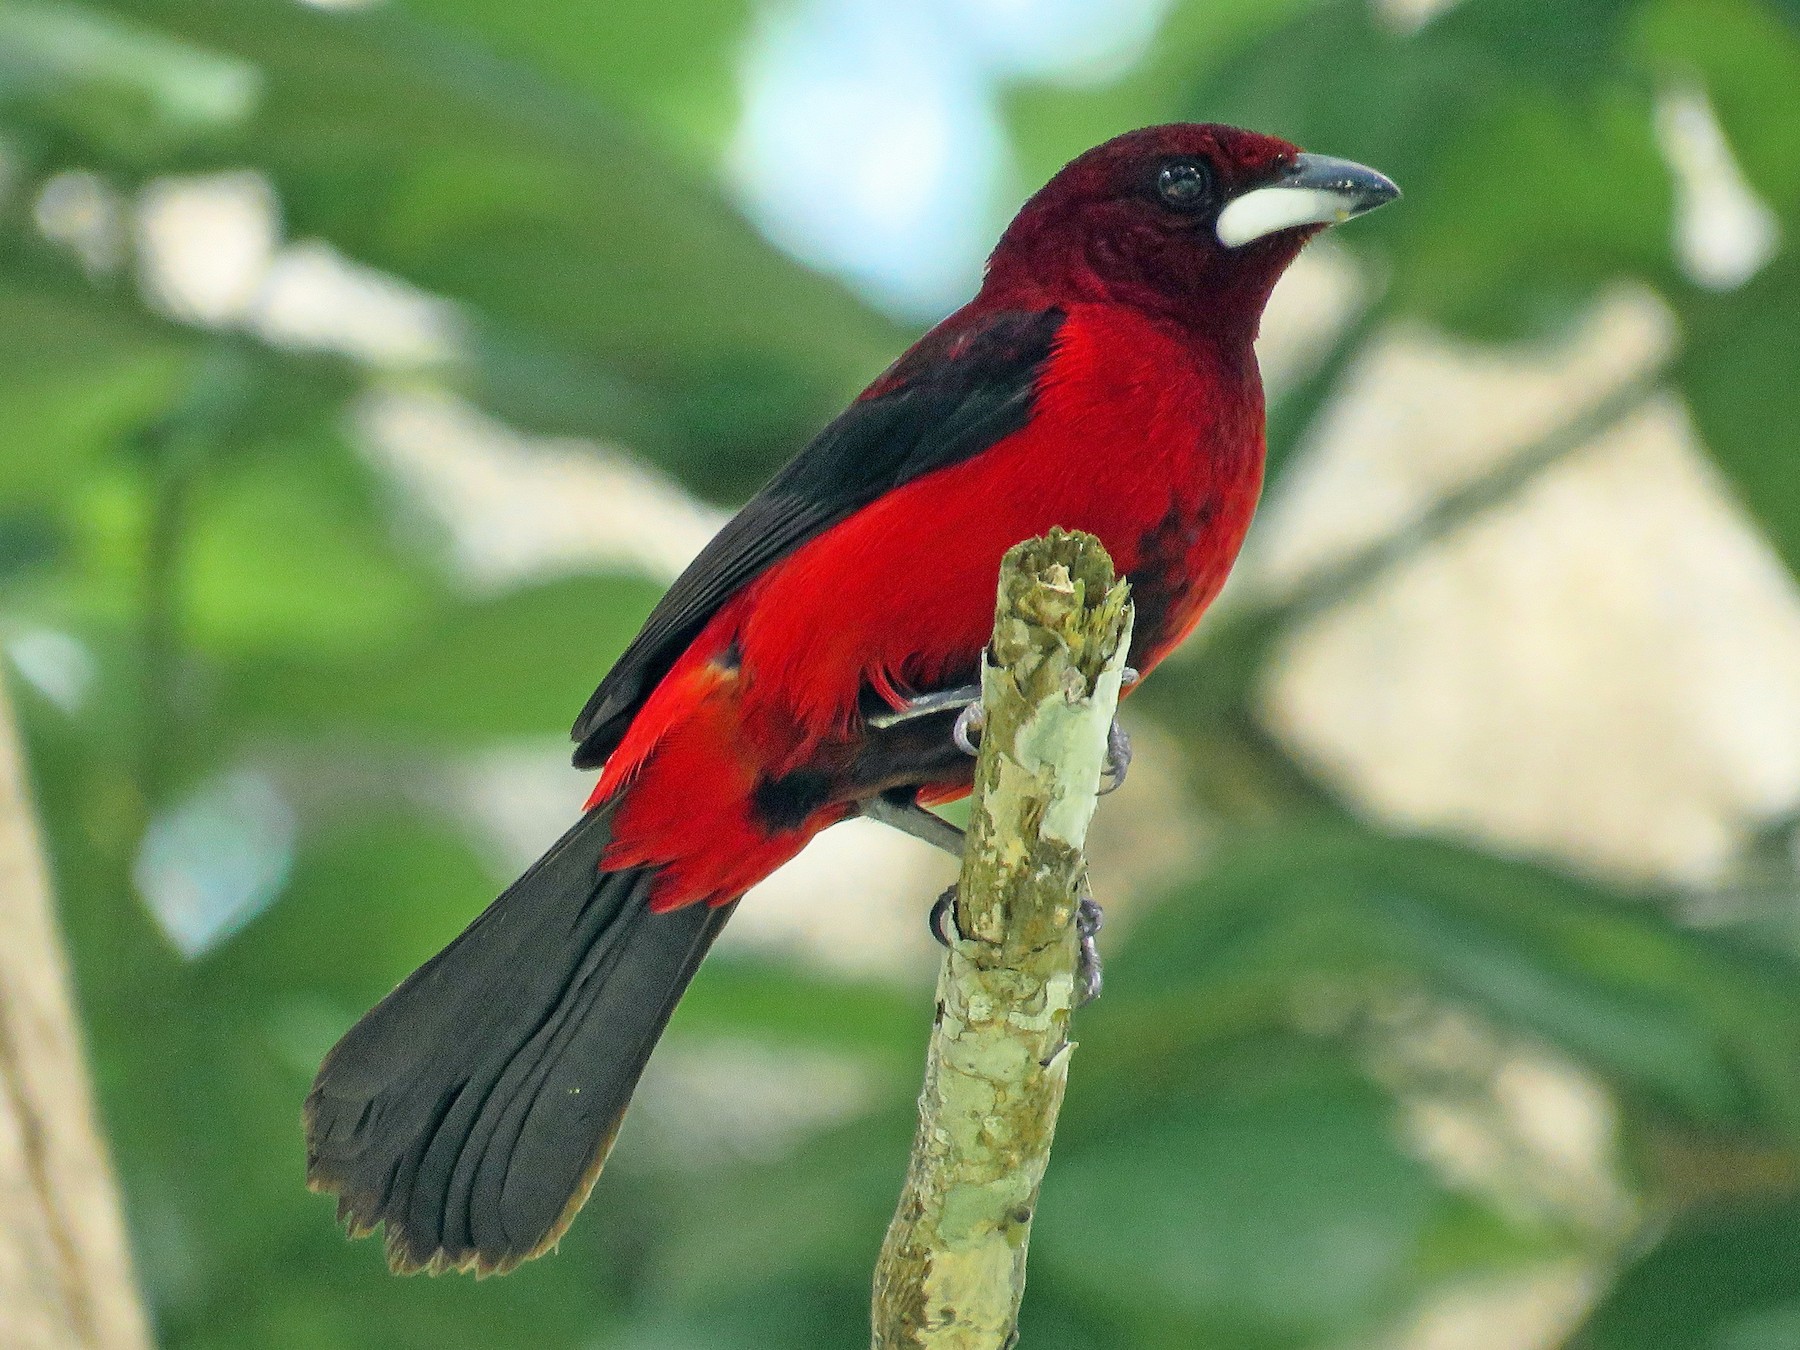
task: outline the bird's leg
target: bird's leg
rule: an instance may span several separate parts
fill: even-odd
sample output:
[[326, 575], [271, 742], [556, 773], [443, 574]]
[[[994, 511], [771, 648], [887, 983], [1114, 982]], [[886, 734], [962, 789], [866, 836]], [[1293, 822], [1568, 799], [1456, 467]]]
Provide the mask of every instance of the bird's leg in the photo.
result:
[[982, 693], [980, 685], [976, 684], [932, 692], [910, 700], [899, 708], [877, 712], [866, 717], [865, 722], [871, 728], [881, 730], [908, 721], [946, 711], [962, 709], [979, 702]]
[[976, 737], [980, 730], [983, 714], [981, 703], [981, 685], [966, 685], [922, 695], [907, 702], [897, 709], [888, 709], [868, 715], [864, 721], [871, 730], [884, 730], [906, 722], [944, 712], [957, 711], [958, 715], [952, 731], [952, 738], [957, 746], [972, 757], [977, 753]]
[[[961, 859], [966, 836], [963, 830], [912, 800], [897, 801], [885, 796], [876, 796], [862, 803], [857, 810], [861, 816], [888, 825]], [[928, 928], [940, 945], [950, 946], [954, 940], [954, 907], [958, 888], [953, 884], [938, 897], [928, 914]]]
[[885, 795], [878, 795], [862, 802], [858, 807], [858, 814], [896, 829], [942, 850], [957, 858], [962, 856], [965, 834], [962, 829], [912, 800], [897, 801]]
[[[983, 718], [980, 685], [968, 685], [924, 695], [895, 710], [873, 714], [866, 719], [871, 728], [882, 729], [924, 716], [960, 708], [952, 733], [953, 742], [967, 754], [976, 755]], [[961, 858], [966, 832], [915, 802], [876, 795], [858, 807], [859, 815], [883, 823]], [[1079, 900], [1075, 919], [1078, 941], [1075, 1006], [1082, 1006], [1097, 998], [1104, 984], [1096, 937], [1104, 922], [1104, 910], [1091, 896], [1084, 894]], [[1102, 775], [1101, 794], [1113, 792], [1125, 781], [1132, 756], [1131, 739], [1116, 719], [1109, 726], [1107, 752]], [[958, 888], [953, 884], [938, 897], [928, 915], [928, 926], [935, 940], [948, 947], [955, 941], [954, 911]], [[1137, 670], [1126, 667], [1120, 684], [1127, 688], [1139, 679]]]

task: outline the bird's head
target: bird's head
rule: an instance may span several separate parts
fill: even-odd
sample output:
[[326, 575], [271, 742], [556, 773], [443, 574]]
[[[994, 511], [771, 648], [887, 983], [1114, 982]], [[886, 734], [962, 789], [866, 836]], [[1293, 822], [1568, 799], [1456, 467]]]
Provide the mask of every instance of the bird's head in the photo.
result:
[[1273, 285], [1307, 240], [1323, 229], [1396, 199], [1400, 190], [1381, 173], [1353, 162], [1305, 153], [1284, 140], [1217, 124], [1183, 124], [1145, 128], [1115, 138], [1079, 156], [1055, 175], [1019, 212], [990, 258], [985, 289], [996, 299], [1024, 293], [1050, 301], [1107, 300], [1139, 305], [1207, 326], [1238, 319], [1253, 328]]

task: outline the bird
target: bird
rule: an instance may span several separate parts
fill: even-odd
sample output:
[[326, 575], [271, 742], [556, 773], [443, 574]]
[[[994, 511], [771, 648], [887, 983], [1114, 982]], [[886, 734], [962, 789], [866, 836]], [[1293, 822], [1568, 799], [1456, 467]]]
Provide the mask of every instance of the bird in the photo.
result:
[[592, 1190], [652, 1049], [696, 969], [744, 894], [832, 824], [866, 814], [954, 849], [954, 827], [930, 809], [970, 791], [969, 712], [990, 630], [999, 564], [1008, 547], [1061, 526], [1097, 535], [1130, 583], [1136, 618], [1128, 665], [1146, 677], [1189, 632], [1223, 586], [1262, 490], [1265, 405], [1253, 342], [1274, 284], [1313, 235], [1397, 198], [1399, 189], [1377, 170], [1224, 124], [1179, 123], [1129, 131], [1074, 158], [1023, 204], [994, 247], [975, 296], [907, 349], [722, 528], [664, 595], [574, 722], [574, 765], [600, 773], [580, 818], [511, 887], [345, 1034], [323, 1061], [304, 1107], [309, 1185], [338, 1199], [338, 1219], [356, 1237], [381, 1229], [392, 1269], [502, 1273], [554, 1247]]

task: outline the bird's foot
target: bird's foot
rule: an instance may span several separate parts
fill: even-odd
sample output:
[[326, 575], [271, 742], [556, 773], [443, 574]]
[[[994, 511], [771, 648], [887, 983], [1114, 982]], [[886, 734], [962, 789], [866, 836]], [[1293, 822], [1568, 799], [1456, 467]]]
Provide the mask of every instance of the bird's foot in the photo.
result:
[[1116, 717], [1109, 726], [1107, 751], [1102, 770], [1099, 791], [1101, 795], [1110, 794], [1125, 783], [1133, 753], [1131, 739]]
[[910, 700], [897, 709], [890, 709], [868, 715], [865, 720], [867, 727], [876, 730], [883, 730], [915, 719], [951, 711], [959, 712], [952, 730], [952, 739], [958, 747], [970, 756], [976, 755], [984, 714], [980, 700], [982, 693], [980, 685], [968, 685], [926, 694]]
[[[1102, 963], [1097, 946], [1097, 936], [1104, 923], [1104, 910], [1092, 897], [1085, 895], [1079, 900], [1074, 921], [1078, 943], [1075, 982], [1074, 1007], [1083, 1007], [1100, 996], [1103, 985]], [[945, 948], [953, 947], [960, 935], [954, 918], [959, 889], [953, 884], [939, 896], [929, 911], [928, 928], [934, 939]]]
[[1081, 1007], [1097, 999], [1103, 988], [1102, 962], [1097, 947], [1097, 935], [1104, 923], [1104, 910], [1092, 897], [1084, 895], [1078, 904], [1075, 920], [1078, 943], [1074, 1006]]

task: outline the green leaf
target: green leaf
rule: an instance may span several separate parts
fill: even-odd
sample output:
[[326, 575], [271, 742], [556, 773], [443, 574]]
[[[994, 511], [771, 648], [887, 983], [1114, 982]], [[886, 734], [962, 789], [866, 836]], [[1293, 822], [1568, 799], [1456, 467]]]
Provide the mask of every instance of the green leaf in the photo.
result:
[[1736, 158], [1753, 186], [1790, 221], [1800, 221], [1800, 162], [1792, 152], [1800, 134], [1800, 25], [1785, 21], [1760, 0], [1656, 0], [1644, 6], [1639, 21], [1639, 44], [1646, 62], [1663, 80], [1698, 86], [1707, 94]]
[[1342, 821], [1284, 828], [1240, 844], [1142, 923], [1112, 985], [1107, 1010], [1148, 1040], [1144, 1054], [1185, 1037], [1229, 1038], [1260, 1026], [1284, 1025], [1302, 991], [1336, 989], [1341, 996], [1412, 987], [1467, 1004], [1501, 1025], [1540, 1037], [1610, 1081], [1627, 1098], [1696, 1121], [1800, 1134], [1800, 1009], [1791, 962], [1672, 924], [1650, 898], [1628, 899], [1529, 863], [1505, 860], [1452, 844], [1385, 836]]
[[[292, 235], [324, 237], [350, 256], [466, 305], [481, 350], [489, 333], [507, 350], [553, 353], [540, 372], [631, 386], [649, 400], [614, 412], [573, 396], [553, 401], [537, 426], [630, 437], [635, 445], [665, 455], [710, 489], [739, 490], [752, 484], [899, 350], [901, 334], [838, 286], [779, 255], [704, 180], [647, 147], [633, 129], [584, 96], [398, 9], [329, 14], [284, 0], [197, 4], [187, 0], [112, 0], [109, 10], [258, 67], [266, 93], [243, 133], [186, 161], [189, 167], [257, 165], [273, 175]], [[579, 425], [554, 424], [557, 412], [583, 414]], [[477, 390], [499, 384], [477, 370], [471, 380]]]
[[50, 499], [64, 492], [97, 458], [157, 416], [177, 397], [187, 375], [190, 350], [176, 335], [159, 333], [75, 278], [15, 266], [0, 271], [0, 374], [0, 411], [13, 452], [0, 457], [0, 498], [10, 503]]
[[1477, 337], [1506, 337], [1554, 331], [1579, 317], [1602, 289], [1629, 274], [1666, 283], [1674, 277], [1669, 235], [1673, 193], [1653, 138], [1650, 102], [1637, 91], [1607, 90], [1573, 102], [1520, 91], [1490, 98], [1456, 135], [1441, 138], [1439, 160], [1389, 223], [1396, 259], [1388, 306]]
[[[790, 968], [714, 954], [682, 1000], [671, 1024], [671, 1036], [755, 1036], [772, 1042], [854, 1052], [868, 1062], [913, 1072], [928, 1030], [929, 1006], [920, 989], [897, 988], [893, 983], [849, 979], [799, 967]], [[819, 1016], [821, 1007], [831, 1009], [830, 1017]]]
[[1652, 139], [1649, 95], [1623, 62], [1629, 6], [1622, 0], [1591, 4], [1573, 21], [1552, 0], [1457, 5], [1411, 34], [1359, 0], [1338, 0], [1308, 10], [1219, 64], [1189, 94], [1190, 113], [1276, 132], [1313, 149], [1363, 160], [1392, 175], [1407, 193], [1404, 202], [1343, 233], [1347, 247], [1391, 254], [1392, 308], [1482, 338], [1534, 335], [1563, 325], [1622, 271], [1661, 276], [1669, 272], [1669, 185]]
[[1633, 0], [1588, 0], [1577, 19], [1557, 0], [1521, 0], [1453, 6], [1413, 32], [1357, 0], [1328, 0], [1297, 11], [1289, 22], [1209, 67], [1190, 92], [1190, 108], [1208, 108], [1208, 116], [1285, 135], [1311, 148], [1353, 156], [1423, 185], [1430, 169], [1447, 162], [1461, 128], [1479, 119], [1488, 99], [1526, 94], [1576, 102], [1618, 78]]
[[1094, 1138], [1060, 1144], [1044, 1188], [1033, 1244], [1034, 1278], [1050, 1277], [1131, 1324], [1154, 1325], [1172, 1312], [1196, 1329], [1181, 1344], [1261, 1350], [1340, 1337], [1394, 1312], [1417, 1292], [1415, 1276], [1440, 1198], [1430, 1171], [1398, 1145], [1387, 1099], [1337, 1061], [1292, 1050], [1287, 1056], [1152, 1113], [1134, 1112]]
[[182, 563], [183, 619], [193, 644], [215, 655], [302, 653], [314, 660], [382, 647], [442, 600], [444, 589], [421, 560], [404, 549], [386, 509], [387, 489], [357, 453], [334, 434], [316, 434], [304, 440], [219, 464], [196, 490]]
[[1688, 331], [1677, 374], [1703, 441], [1789, 568], [1800, 572], [1800, 386], [1795, 380], [1794, 317], [1800, 310], [1800, 254], [1791, 248], [1739, 290], [1721, 295], [1686, 293], [1680, 307]]
[[27, 124], [73, 133], [85, 149], [132, 162], [147, 163], [241, 124], [255, 106], [259, 79], [253, 66], [77, 4], [11, 0], [0, 11], [0, 114], [22, 117]]
[[1659, 0], [1645, 8], [1639, 36], [1644, 59], [1666, 79], [1696, 81], [1709, 96], [1736, 156], [1751, 182], [1783, 216], [1790, 243], [1778, 259], [1738, 290], [1718, 295], [1684, 288], [1673, 294], [1688, 330], [1678, 374], [1700, 432], [1716, 460], [1790, 568], [1800, 570], [1800, 410], [1793, 379], [1792, 322], [1800, 297], [1800, 268], [1790, 238], [1800, 226], [1800, 171], [1791, 148], [1800, 128], [1800, 24], [1753, 0], [1704, 5], [1683, 0]]
[[468, 746], [499, 738], [561, 736], [611, 663], [635, 633], [660, 591], [655, 585], [632, 577], [582, 576], [523, 587], [492, 597], [464, 601], [415, 615], [409, 631], [353, 660], [246, 659], [227, 674], [224, 702], [231, 715], [259, 729], [290, 735], [351, 732], [401, 743]]
[[626, 4], [596, 6], [575, 0], [546, 0], [530, 5], [495, 5], [486, 0], [407, 0], [407, 9], [479, 40], [498, 54], [538, 68], [557, 81], [590, 94], [603, 103], [635, 114], [634, 119], [664, 132], [698, 164], [711, 165], [735, 122], [738, 57], [753, 8], [747, 0], [672, 0], [660, 5]]
[[1669, 1233], [1627, 1267], [1569, 1343], [1569, 1350], [1787, 1350], [1800, 1343], [1800, 1265], [1793, 1257], [1800, 1248], [1800, 1204], [1785, 1200], [1757, 1206], [1698, 1212], [1678, 1219]]
[[243, 1013], [268, 1034], [290, 1039], [290, 1062], [307, 1065], [312, 1050], [322, 1054], [353, 1019], [448, 942], [489, 903], [501, 881], [448, 822], [390, 808], [363, 812], [316, 827], [304, 840], [292, 876], [277, 903], [196, 966], [201, 986], [220, 1001], [250, 1000]]
[[[858, 1284], [866, 1292], [869, 1273], [899, 1193], [916, 1116], [912, 1095], [898, 1093], [867, 1119], [809, 1138], [787, 1158], [713, 1179], [683, 1207], [658, 1267], [659, 1293], [676, 1306], [705, 1310], [721, 1302], [765, 1302], [772, 1285], [814, 1287], [824, 1284]], [[755, 1262], [740, 1262], [733, 1253], [756, 1252]], [[719, 1223], [720, 1212], [733, 1215], [731, 1224]]]
[[[770, 1282], [748, 1297], [716, 1299], [699, 1308], [684, 1308], [671, 1314], [652, 1313], [606, 1343], [606, 1350], [764, 1350], [769, 1348], [850, 1344], [857, 1335], [866, 1336], [868, 1293], [866, 1278], [817, 1281], [799, 1280]], [[739, 1265], [745, 1264], [741, 1253], [730, 1260]]]
[[1304, 15], [1320, 23], [1315, 0], [1190, 0], [1172, 7], [1141, 61], [1111, 80], [1098, 84], [1020, 84], [1005, 91], [1008, 128], [1017, 159], [1020, 188], [1032, 190], [1073, 157], [1130, 127], [1152, 125], [1198, 115], [1207, 120], [1221, 120], [1211, 112], [1195, 114], [1194, 88], [1233, 66], [1253, 44]]

